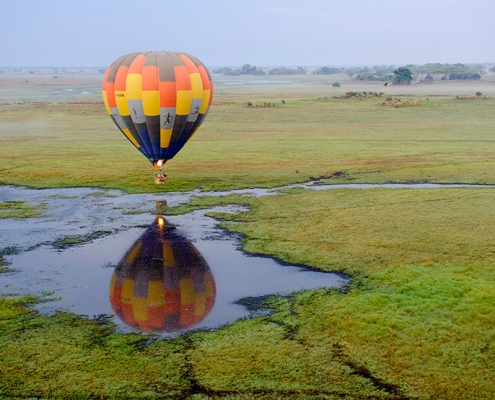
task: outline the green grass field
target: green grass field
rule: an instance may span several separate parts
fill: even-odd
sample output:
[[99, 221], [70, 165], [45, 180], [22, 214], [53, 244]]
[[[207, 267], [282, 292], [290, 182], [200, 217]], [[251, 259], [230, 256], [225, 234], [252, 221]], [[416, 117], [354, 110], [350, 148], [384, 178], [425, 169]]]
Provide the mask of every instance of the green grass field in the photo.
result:
[[[495, 94], [495, 83], [489, 80], [486, 88], [479, 88], [479, 81], [468, 88], [451, 84], [425, 85], [421, 87], [391, 88], [389, 95], [401, 98], [413, 97], [422, 100], [422, 105], [397, 108], [381, 106], [383, 99], [334, 99], [356, 86], [343, 86], [337, 90], [330, 85], [315, 82], [311, 76], [306, 83], [254, 85], [218, 85], [214, 104], [206, 121], [195, 136], [166, 167], [169, 177], [167, 185], [155, 187], [153, 167], [123, 136], [112, 123], [99, 99], [53, 103], [37, 102], [0, 104], [0, 183], [41, 187], [94, 186], [140, 192], [190, 190], [197, 188], [212, 190], [252, 187], [272, 187], [338, 174], [338, 182], [432, 182], [495, 183], [494, 115], [495, 99], [481, 100], [455, 100], [455, 94], [479, 90], [488, 95]], [[246, 108], [247, 102], [272, 102], [277, 107], [265, 108]], [[362, 85], [361, 90], [386, 91], [382, 85]], [[436, 89], [441, 95], [432, 96]]]
[[[238, 322], [214, 332], [192, 334], [174, 341], [150, 340], [138, 334], [118, 334], [103, 321], [91, 321], [61, 312], [53, 317], [40, 316], [26, 308], [35, 298], [0, 298], [0, 398], [215, 398], [238, 399], [262, 398], [377, 399], [494, 399], [495, 331], [495, 188], [474, 188], [334, 190], [320, 192], [292, 188], [277, 196], [253, 197], [198, 198], [171, 213], [222, 203], [248, 204], [250, 211], [239, 215], [215, 214], [226, 229], [243, 234], [243, 248], [248, 252], [273, 256], [285, 261], [352, 275], [352, 284], [341, 290], [306, 291], [287, 297], [274, 296], [265, 301], [275, 310], [272, 315]], [[226, 85], [219, 79], [214, 106], [200, 131], [168, 167], [169, 184], [154, 186], [152, 166], [115, 130], [97, 98], [85, 102], [0, 104], [0, 183], [41, 187], [94, 186], [137, 192], [188, 190], [198, 187], [207, 190], [276, 186], [318, 178], [327, 183], [429, 182], [444, 183], [495, 183], [495, 100], [455, 100], [455, 96], [474, 94], [477, 90], [494, 97], [494, 80], [484, 79], [471, 85], [454, 83], [390, 88], [389, 96], [414, 99], [422, 104], [400, 108], [381, 106], [382, 99], [335, 99], [350, 90], [384, 91], [382, 86], [358, 85], [347, 79], [338, 90], [312, 76], [302, 82]], [[0, 203], [0, 208], [23, 216], [23, 203]], [[273, 102], [274, 108], [247, 108], [246, 103]]]

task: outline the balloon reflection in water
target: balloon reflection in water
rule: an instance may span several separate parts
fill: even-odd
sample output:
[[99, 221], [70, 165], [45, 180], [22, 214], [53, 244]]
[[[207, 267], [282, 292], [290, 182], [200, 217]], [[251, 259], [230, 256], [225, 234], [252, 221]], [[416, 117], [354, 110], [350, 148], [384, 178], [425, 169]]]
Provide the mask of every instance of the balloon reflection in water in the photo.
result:
[[157, 216], [155, 221], [132, 246], [119, 263], [112, 277], [110, 289], [110, 300], [113, 311], [127, 325], [149, 332], [174, 332], [186, 330], [198, 324], [212, 309], [216, 294], [214, 278], [206, 261], [190, 241], [178, 234], [173, 226], [169, 226], [163, 216]]

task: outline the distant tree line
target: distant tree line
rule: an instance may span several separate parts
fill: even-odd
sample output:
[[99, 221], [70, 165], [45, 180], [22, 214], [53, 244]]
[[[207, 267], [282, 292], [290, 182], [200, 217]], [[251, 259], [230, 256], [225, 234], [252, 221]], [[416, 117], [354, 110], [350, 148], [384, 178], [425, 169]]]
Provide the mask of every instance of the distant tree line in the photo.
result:
[[[398, 68], [392, 65], [351, 67], [344, 67], [326, 66], [310, 69], [301, 67], [293, 68], [286, 67], [264, 68], [257, 67], [250, 64], [245, 64], [239, 68], [233, 68], [229, 67], [213, 69], [213, 73], [231, 76], [240, 75], [300, 75], [305, 74], [324, 75], [345, 74], [358, 81], [367, 81], [390, 82], [397, 84], [408, 84], [414, 79], [425, 83], [429, 83], [438, 80], [479, 80], [486, 69], [486, 66], [482, 64], [463, 64], [459, 63], [453, 64], [430, 63], [422, 65], [408, 65]], [[406, 72], [400, 68], [405, 68], [411, 72], [404, 80], [403, 72]], [[488, 70], [495, 73], [495, 67], [492, 67]], [[400, 76], [397, 77], [396, 70], [399, 70]]]
[[341, 68], [333, 67], [329, 67], [325, 66], [317, 69], [314, 71], [313, 70], [313, 74], [318, 75], [327, 75], [338, 74], [343, 72], [343, 69]]
[[362, 73], [355, 76], [354, 79], [360, 81], [376, 81], [383, 82], [392, 80], [393, 76], [391, 74], [383, 76], [379, 76], [373, 73], [369, 72], [364, 72], [366, 73]]
[[459, 63], [453, 64], [430, 63], [417, 66], [413, 65], [406, 65], [418, 79], [439, 80], [476, 80], [480, 79], [485, 67], [481, 64], [468, 65]]
[[473, 73], [452, 73], [450, 74], [448, 79], [451, 80], [477, 80], [481, 79], [481, 75], [477, 72]]
[[212, 73], [218, 74], [222, 74], [227, 76], [248, 75], [289, 75], [306, 74], [309, 72], [302, 67], [292, 68], [283, 67], [279, 67], [268, 69], [262, 69], [252, 65], [248, 64], [244, 64], [242, 67], [233, 69], [229, 67], [216, 69]]
[[257, 66], [252, 66], [249, 64], [244, 64], [241, 68], [237, 68], [235, 69], [228, 67], [212, 70], [212, 72], [216, 74], [220, 74], [228, 76], [245, 75], [266, 75], [266, 72], [262, 69], [255, 67]]
[[307, 74], [308, 72], [307, 70], [301, 67], [298, 67], [294, 69], [293, 68], [279, 67], [277, 68], [269, 69], [267, 72], [268, 75], [296, 75]]

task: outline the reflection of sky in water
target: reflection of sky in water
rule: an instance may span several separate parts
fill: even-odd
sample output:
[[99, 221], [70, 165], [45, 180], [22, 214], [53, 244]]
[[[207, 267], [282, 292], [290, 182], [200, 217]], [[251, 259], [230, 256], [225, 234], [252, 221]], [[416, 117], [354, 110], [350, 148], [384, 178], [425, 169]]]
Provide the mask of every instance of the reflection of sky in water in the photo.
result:
[[[58, 308], [89, 316], [113, 313], [109, 298], [115, 268], [153, 224], [157, 213], [161, 213], [161, 202], [173, 206], [188, 200], [192, 196], [208, 195], [221, 196], [232, 193], [248, 196], [260, 196], [277, 194], [279, 189], [250, 189], [227, 192], [202, 193], [198, 191], [187, 193], [145, 194], [133, 195], [115, 191], [103, 191], [86, 188], [32, 190], [18, 187], [0, 186], [0, 201], [13, 200], [25, 200], [27, 204], [37, 205], [46, 204], [43, 217], [26, 219], [0, 219], [0, 249], [16, 247], [22, 250], [33, 249], [16, 255], [4, 256], [18, 272], [0, 275], [0, 295], [17, 294], [42, 294], [53, 291], [52, 297], [62, 297], [59, 301], [41, 303], [37, 307], [40, 311], [50, 313]], [[193, 327], [198, 328], [213, 328], [248, 315], [248, 310], [234, 302], [240, 299], [278, 293], [287, 293], [304, 289], [335, 286], [341, 283], [340, 277], [332, 274], [281, 265], [269, 258], [247, 256], [238, 249], [238, 240], [218, 228], [214, 220], [205, 216], [206, 210], [199, 210], [183, 216], [167, 216], [167, 221], [176, 227], [176, 235], [194, 247], [209, 267], [216, 290], [213, 308]], [[307, 184], [289, 186], [320, 190], [344, 189], [357, 190], [376, 188], [409, 188], [413, 189], [455, 187], [460, 187], [469, 185], [401, 184], [379, 185], [317, 185]], [[59, 238], [91, 234], [95, 236], [91, 242], [58, 250], [49, 245]], [[217, 207], [213, 209], [228, 212], [240, 212], [240, 208], [228, 207]], [[154, 259], [163, 264], [164, 254]], [[115, 318], [115, 322], [125, 329], [126, 325]]]
[[[217, 227], [213, 219], [205, 216], [205, 209], [182, 216], [167, 216], [167, 224], [175, 226], [170, 237], [151, 235], [156, 226], [154, 214], [159, 210], [164, 195], [128, 195], [115, 191], [102, 192], [90, 189], [36, 190], [0, 186], [0, 200], [25, 199], [28, 204], [47, 203], [46, 217], [23, 220], [0, 220], [0, 248], [15, 246], [24, 249], [35, 246], [33, 250], [5, 257], [18, 272], [1, 275], [0, 295], [36, 294], [41, 295], [51, 291], [50, 297], [61, 299], [43, 303], [35, 307], [48, 315], [56, 310], [65, 310], [84, 315], [113, 314], [112, 304], [119, 317], [113, 320], [125, 331], [129, 325], [140, 325], [131, 319], [149, 320], [149, 315], [154, 313], [154, 325], [160, 324], [160, 315], [155, 314], [169, 307], [169, 326], [146, 327], [147, 322], [140, 324], [147, 330], [165, 331], [176, 330], [183, 315], [183, 326], [195, 329], [211, 329], [249, 315], [249, 310], [235, 302], [242, 298], [278, 293], [288, 293], [304, 289], [339, 286], [343, 281], [338, 275], [282, 265], [270, 258], [249, 256], [239, 250], [237, 240]], [[87, 243], [58, 250], [49, 245], [59, 237], [85, 235], [106, 230], [106, 235]], [[121, 275], [120, 284], [128, 279], [126, 296], [119, 295], [121, 301], [136, 308], [126, 312], [128, 318], [116, 306], [115, 277], [127, 261], [127, 270]], [[175, 298], [187, 299], [176, 304], [145, 304], [142, 299], [159, 295], [163, 290], [176, 290]], [[165, 271], [156, 266], [172, 265], [172, 259], [181, 261], [181, 268], [190, 269], [177, 275], [184, 281], [164, 277]], [[129, 254], [133, 253], [136, 261], [139, 250], [148, 245], [148, 250], [140, 255], [140, 263], [151, 261], [152, 266], [147, 269], [140, 265], [141, 274], [139, 278], [129, 265]], [[168, 205], [173, 205], [186, 199], [189, 194], [167, 194]], [[196, 264], [202, 274], [198, 279], [191, 264]], [[224, 212], [239, 212], [235, 208], [217, 207]], [[207, 295], [203, 289], [207, 286], [216, 288]], [[145, 292], [142, 285], [155, 288], [153, 292]], [[157, 287], [160, 280], [170, 286]], [[163, 249], [170, 246], [169, 254]], [[207, 302], [215, 305], [209, 309]], [[187, 264], [188, 257], [193, 263]]]
[[283, 84], [292, 83], [297, 83], [300, 81], [282, 80], [257, 80], [251, 79], [253, 80], [245, 79], [247, 80], [226, 81], [224, 82], [220, 81], [216, 83], [219, 85], [242, 85], [257, 84], [255, 85], [264, 84], [272, 84], [285, 83]]
[[[82, 90], [84, 91], [80, 91], [78, 94], [82, 95], [91, 94], [91, 92], [86, 90]], [[71, 88], [66, 88], [68, 89], [63, 89], [63, 91], [68, 92], [72, 92], [75, 90]], [[62, 95], [64, 94], [60, 94], [58, 95]]]

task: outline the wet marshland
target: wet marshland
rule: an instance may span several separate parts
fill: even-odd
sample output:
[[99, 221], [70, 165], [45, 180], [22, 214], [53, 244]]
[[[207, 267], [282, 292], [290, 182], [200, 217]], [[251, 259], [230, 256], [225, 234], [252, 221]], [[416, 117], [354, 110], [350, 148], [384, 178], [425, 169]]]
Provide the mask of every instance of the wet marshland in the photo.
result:
[[[84, 188], [34, 190], [25, 188], [5, 186], [0, 188], [0, 201], [23, 200], [28, 204], [42, 207], [43, 217], [23, 219], [0, 219], [0, 250], [9, 249], [4, 258], [11, 272], [0, 274], [0, 296], [11, 296], [33, 294], [49, 300], [40, 303], [35, 307], [42, 313], [49, 314], [62, 310], [90, 317], [107, 316], [122, 330], [152, 331], [165, 335], [176, 335], [180, 332], [197, 329], [213, 329], [253, 314], [240, 300], [274, 294], [285, 294], [306, 289], [339, 287], [349, 280], [340, 275], [297, 266], [284, 265], [270, 258], [246, 255], [240, 248], [240, 238], [219, 228], [215, 220], [204, 214], [212, 210], [235, 213], [246, 211], [237, 207], [218, 207], [207, 210], [198, 210], [181, 216], [163, 216], [163, 205], [173, 206], [199, 195], [223, 195], [232, 193], [180, 193], [130, 195], [117, 191], [106, 191]], [[319, 185], [310, 184], [301, 186], [317, 190], [326, 190], [338, 188], [365, 189], [374, 187], [407, 188], [444, 187], [448, 185]], [[277, 194], [277, 190], [255, 189], [234, 192], [245, 196], [259, 196]]]

